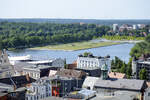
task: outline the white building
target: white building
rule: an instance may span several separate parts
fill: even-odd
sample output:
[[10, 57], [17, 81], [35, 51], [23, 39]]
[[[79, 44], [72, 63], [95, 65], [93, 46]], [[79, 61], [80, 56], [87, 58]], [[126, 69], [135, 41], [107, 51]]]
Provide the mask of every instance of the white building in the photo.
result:
[[56, 59], [44, 60], [35, 61], [31, 61], [26, 63], [37, 65], [46, 65], [55, 67], [59, 67], [64, 68], [64, 60], [60, 58]]
[[23, 71], [22, 74], [25, 75], [29, 74], [29, 76], [35, 79], [39, 79], [40, 77], [40, 72], [41, 72], [39, 68], [35, 68], [31, 67], [33, 68], [29, 67], [31, 68], [26, 67], [22, 69], [24, 70]]
[[113, 30], [115, 33], [118, 29], [118, 24], [113, 24]]
[[27, 86], [26, 100], [37, 100], [44, 99], [50, 96], [51, 96], [51, 85], [49, 80], [43, 80], [41, 79], [37, 81], [36, 82], [31, 84], [30, 86]]
[[80, 55], [79, 55], [77, 59], [77, 68], [80, 69], [97, 69], [101, 68], [101, 66], [105, 64], [109, 67], [109, 71], [111, 67], [111, 65], [110, 57], [109, 56], [103, 57], [98, 57], [91, 55], [86, 56]]
[[135, 30], [139, 28], [138, 27], [135, 23], [133, 26], [134, 31]]
[[30, 61], [32, 57], [30, 56], [32, 55], [28, 55], [24, 56], [14, 56], [8, 57], [11, 64], [12, 65], [14, 65], [19, 62], [25, 62]]

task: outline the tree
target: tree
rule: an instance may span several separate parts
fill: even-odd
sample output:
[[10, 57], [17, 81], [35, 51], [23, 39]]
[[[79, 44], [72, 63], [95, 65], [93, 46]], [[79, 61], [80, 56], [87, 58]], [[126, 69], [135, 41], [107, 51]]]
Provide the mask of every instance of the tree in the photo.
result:
[[120, 70], [121, 73], [126, 73], [126, 65], [124, 61], [123, 65]]
[[93, 54], [89, 52], [84, 52], [83, 56], [88, 57], [86, 56]]
[[139, 78], [142, 80], [147, 80], [147, 74], [148, 74], [146, 69], [144, 68], [140, 70], [139, 74]]
[[2, 44], [2, 40], [0, 36], [0, 50], [3, 49]]

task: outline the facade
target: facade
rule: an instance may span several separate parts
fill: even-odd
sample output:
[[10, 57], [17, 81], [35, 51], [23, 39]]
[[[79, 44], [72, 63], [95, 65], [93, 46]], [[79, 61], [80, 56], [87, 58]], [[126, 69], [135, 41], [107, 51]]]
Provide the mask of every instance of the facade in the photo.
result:
[[115, 33], [118, 29], [118, 24], [113, 24], [113, 30]]
[[77, 69], [100, 69], [103, 64], [107, 64], [107, 65], [110, 71], [111, 65], [110, 56], [102, 57], [98, 57], [91, 55], [86, 56], [80, 55], [79, 55], [77, 59]]
[[0, 50], [0, 78], [6, 78], [14, 75], [14, 67], [11, 65], [10, 64], [7, 53], [6, 54], [6, 50]]
[[44, 79], [40, 79], [30, 85], [28, 87], [27, 85], [26, 99], [27, 100], [38, 100], [47, 98], [51, 96], [51, 81], [49, 80]]
[[84, 72], [80, 71], [65, 69], [60, 69], [60, 71], [57, 71], [55, 76], [50, 78], [52, 78], [52, 96], [56, 96], [61, 97], [67, 95], [71, 92], [75, 90], [77, 90], [81, 88], [85, 77], [86, 75]]
[[139, 79], [139, 73], [141, 69], [145, 68], [147, 70], [148, 76], [147, 77], [149, 81], [150, 79], [150, 61], [148, 57], [147, 59], [139, 60], [133, 59], [132, 64], [132, 73], [136, 79]]
[[34, 68], [23, 68], [23, 73], [22, 71], [23, 75], [27, 75], [27, 74], [31, 77], [35, 79], [39, 79], [40, 77], [40, 71], [41, 73], [40, 69]]
[[49, 76], [49, 71], [52, 70], [57, 70], [61, 68], [59, 67], [55, 67], [44, 65], [37, 65], [39, 66], [32, 64], [31, 64], [24, 62], [19, 62], [21, 63], [16, 63], [14, 66], [15, 72], [15, 76], [26, 75], [28, 74], [29, 76], [35, 79], [38, 79], [45, 76]]
[[138, 27], [135, 23], [133, 26], [134, 31], [135, 30], [139, 28]]

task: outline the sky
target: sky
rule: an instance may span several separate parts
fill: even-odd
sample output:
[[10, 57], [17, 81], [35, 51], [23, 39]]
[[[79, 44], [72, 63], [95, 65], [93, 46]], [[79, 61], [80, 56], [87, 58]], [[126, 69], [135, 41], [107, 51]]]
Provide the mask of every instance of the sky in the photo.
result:
[[0, 18], [60, 18], [82, 19], [150, 19], [150, 0], [0, 0]]

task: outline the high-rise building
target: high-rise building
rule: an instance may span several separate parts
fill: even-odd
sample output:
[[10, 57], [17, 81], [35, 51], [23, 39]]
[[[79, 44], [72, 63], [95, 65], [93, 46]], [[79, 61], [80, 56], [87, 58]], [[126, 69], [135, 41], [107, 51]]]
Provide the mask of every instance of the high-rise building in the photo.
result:
[[133, 26], [134, 31], [135, 30], [139, 28], [138, 27], [135, 23]]
[[113, 30], [115, 33], [118, 29], [118, 24], [113, 24]]

